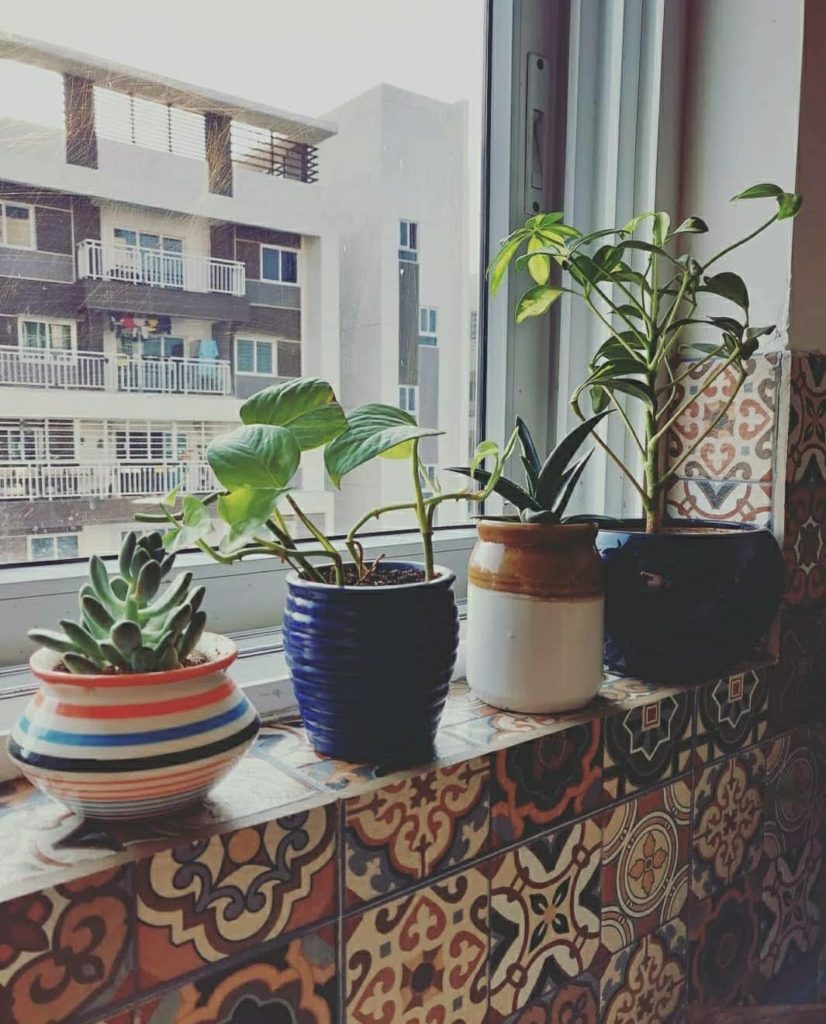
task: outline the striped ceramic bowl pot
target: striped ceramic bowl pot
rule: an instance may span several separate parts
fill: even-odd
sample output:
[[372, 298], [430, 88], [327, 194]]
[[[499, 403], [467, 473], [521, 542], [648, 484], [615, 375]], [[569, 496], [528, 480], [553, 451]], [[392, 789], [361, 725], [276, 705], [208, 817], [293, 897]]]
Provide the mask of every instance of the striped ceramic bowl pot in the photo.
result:
[[30, 668], [42, 685], [10, 733], [8, 752], [30, 782], [71, 810], [88, 818], [137, 820], [171, 812], [200, 800], [249, 748], [261, 726], [255, 709], [226, 672], [238, 654], [235, 645], [223, 636], [205, 633], [197, 650], [207, 661], [172, 671], [145, 674], [73, 675], [57, 669], [61, 656], [41, 647], [30, 659]]

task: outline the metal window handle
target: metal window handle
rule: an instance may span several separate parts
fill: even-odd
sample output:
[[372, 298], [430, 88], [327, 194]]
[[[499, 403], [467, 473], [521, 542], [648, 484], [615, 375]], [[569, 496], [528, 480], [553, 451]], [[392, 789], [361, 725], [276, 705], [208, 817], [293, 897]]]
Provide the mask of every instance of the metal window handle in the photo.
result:
[[547, 208], [545, 162], [547, 142], [548, 109], [550, 82], [549, 62], [544, 56], [530, 52], [527, 56], [527, 84], [524, 157], [525, 169], [525, 212], [530, 215]]

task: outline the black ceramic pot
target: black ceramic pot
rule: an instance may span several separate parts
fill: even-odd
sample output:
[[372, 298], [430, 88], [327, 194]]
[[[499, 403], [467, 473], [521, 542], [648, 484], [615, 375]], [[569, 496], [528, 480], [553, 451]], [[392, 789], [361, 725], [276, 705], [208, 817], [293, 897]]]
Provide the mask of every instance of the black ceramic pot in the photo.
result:
[[[288, 594], [283, 623], [284, 648], [303, 722], [317, 752], [337, 759], [403, 765], [431, 759], [434, 741], [455, 663], [459, 637], [458, 614], [453, 589], [454, 573], [437, 565], [437, 576], [429, 582], [373, 587], [333, 586], [303, 580], [293, 573], [288, 576]], [[411, 567], [410, 563], [383, 563], [380, 571]]]
[[698, 682], [721, 676], [753, 652], [779, 606], [784, 589], [784, 566], [780, 549], [771, 531], [755, 527], [701, 523], [669, 527], [656, 534], [644, 534], [641, 522], [601, 530], [596, 543], [604, 562], [606, 576], [605, 661], [611, 670], [664, 683]]

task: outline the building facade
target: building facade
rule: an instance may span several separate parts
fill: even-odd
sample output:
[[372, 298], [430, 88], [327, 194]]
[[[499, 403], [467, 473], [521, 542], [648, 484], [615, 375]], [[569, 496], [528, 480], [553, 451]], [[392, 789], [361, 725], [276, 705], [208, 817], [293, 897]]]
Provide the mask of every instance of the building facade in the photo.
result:
[[[11, 120], [0, 122], [0, 562], [15, 562], [113, 551], [133, 520], [135, 498], [161, 496], [177, 485], [190, 493], [207, 493], [215, 482], [204, 455], [209, 441], [236, 424], [241, 401], [275, 381], [310, 374], [339, 382], [338, 247], [323, 214], [320, 192], [324, 144], [334, 133], [334, 126], [254, 105], [217, 101], [185, 86], [112, 69], [51, 47], [17, 45], [13, 56], [64, 78], [64, 127], [54, 131]], [[311, 453], [302, 470], [300, 501], [315, 521], [331, 530], [333, 505], [319, 453]]]

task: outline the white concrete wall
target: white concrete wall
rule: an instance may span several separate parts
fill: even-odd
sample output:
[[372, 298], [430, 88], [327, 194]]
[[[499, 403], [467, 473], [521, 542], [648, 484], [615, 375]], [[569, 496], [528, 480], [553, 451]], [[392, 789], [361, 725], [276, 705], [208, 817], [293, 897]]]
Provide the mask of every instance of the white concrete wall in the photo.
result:
[[[685, 103], [682, 213], [699, 215], [709, 223], [710, 234], [692, 238], [693, 251], [702, 259], [752, 230], [771, 214], [771, 200], [729, 203], [730, 196], [757, 182], [773, 182], [794, 191], [796, 176], [804, 0], [696, 0], [691, 5], [688, 22], [690, 32]], [[776, 349], [788, 345], [789, 292], [792, 263], [793, 225], [788, 222], [778, 225], [740, 251], [721, 261], [715, 269], [738, 272], [748, 284], [752, 301], [751, 322], [757, 325], [776, 323], [779, 333], [769, 342]]]

